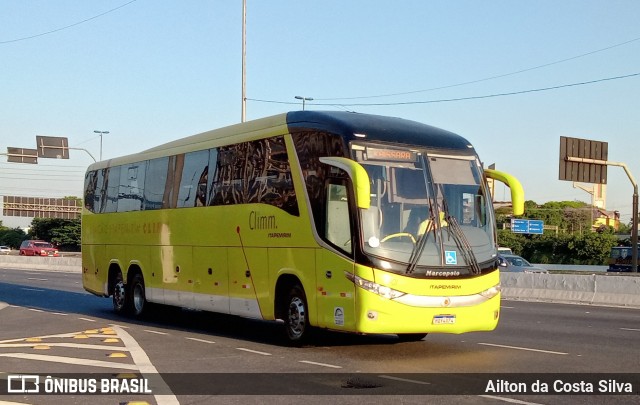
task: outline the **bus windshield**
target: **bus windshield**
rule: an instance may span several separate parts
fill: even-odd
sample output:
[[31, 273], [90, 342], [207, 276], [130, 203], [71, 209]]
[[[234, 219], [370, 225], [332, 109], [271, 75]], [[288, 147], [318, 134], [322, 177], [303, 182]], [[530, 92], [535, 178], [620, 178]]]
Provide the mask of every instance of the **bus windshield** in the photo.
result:
[[355, 145], [353, 149], [356, 158], [368, 172], [371, 183], [371, 206], [360, 215], [363, 234], [363, 250], [370, 255], [388, 263], [387, 270], [398, 269], [407, 273], [447, 276], [479, 274], [481, 265], [495, 259], [493, 220], [487, 191], [485, 187], [480, 164], [476, 156], [463, 155], [459, 156], [431, 153], [425, 150], [388, 148], [368, 145]]

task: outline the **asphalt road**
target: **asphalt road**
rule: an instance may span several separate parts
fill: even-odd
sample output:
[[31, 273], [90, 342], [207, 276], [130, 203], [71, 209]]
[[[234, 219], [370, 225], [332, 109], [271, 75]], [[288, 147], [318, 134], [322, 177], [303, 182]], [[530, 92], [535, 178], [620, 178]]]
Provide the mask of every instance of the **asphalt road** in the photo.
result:
[[[101, 396], [61, 396], [13, 394], [0, 399], [21, 403], [39, 404], [102, 403], [108, 404], [141, 401], [152, 403], [325, 403], [329, 401], [339, 403], [452, 403], [609, 404], [637, 403], [640, 398], [640, 310], [619, 308], [503, 301], [499, 327], [494, 332], [457, 335], [430, 335], [420, 342], [400, 343], [395, 336], [360, 336], [319, 331], [311, 345], [294, 349], [281, 343], [279, 325], [193, 311], [159, 307], [140, 321], [113, 315], [110, 300], [84, 293], [79, 274], [0, 269], [0, 301], [9, 305], [0, 304], [0, 373], [12, 374], [97, 373], [108, 376], [124, 373], [160, 377], [153, 379], [153, 394], [124, 394]], [[550, 392], [567, 391], [569, 395], [541, 395], [533, 390], [537, 380], [549, 383]], [[633, 395], [598, 395], [598, 389], [623, 390], [632, 387]], [[591, 395], [588, 385], [592, 380], [595, 393]]]

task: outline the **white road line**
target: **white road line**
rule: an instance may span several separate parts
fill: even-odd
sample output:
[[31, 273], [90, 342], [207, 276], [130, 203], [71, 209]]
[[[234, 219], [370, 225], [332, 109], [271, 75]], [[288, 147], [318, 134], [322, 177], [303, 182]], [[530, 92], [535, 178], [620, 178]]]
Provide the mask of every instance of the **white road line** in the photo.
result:
[[45, 290], [33, 288], [31, 288], [22, 287], [19, 289], [27, 291], [44, 292]]
[[50, 312], [50, 314], [58, 315], [62, 316], [66, 316], [69, 314], [65, 313], [55, 312]]
[[323, 363], [316, 362], [303, 360], [298, 362], [303, 363], [321, 366], [330, 368], [334, 368], [339, 369], [343, 367], [339, 366]]
[[631, 331], [640, 331], [640, 329], [634, 328], [620, 328], [620, 330]]
[[186, 337], [184, 338], [190, 340], [204, 343], [208, 343], [212, 344], [216, 342], [208, 340], [203, 339], [188, 337]]
[[268, 356], [272, 355], [271, 353], [263, 352], [249, 349], [238, 347], [240, 348], [235, 348], [238, 350], [244, 351], [257, 354]]
[[28, 277], [27, 280], [43, 281], [48, 281], [48, 279], [42, 278], [38, 278]]
[[157, 334], [162, 335], [168, 335], [168, 333], [164, 332], [157, 331], [153, 330], [144, 330], [145, 332]]
[[500, 401], [512, 403], [526, 405], [543, 405], [541, 404], [532, 402], [528, 402], [515, 399], [511, 398], [502, 397], [489, 395], [479, 395], [479, 397], [487, 398], [492, 399], [498, 400]]
[[129, 326], [125, 326], [116, 324], [109, 324], [109, 326], [116, 326], [120, 328], [127, 329], [129, 328]]
[[88, 318], [79, 317], [78, 319], [87, 321], [92, 322], [96, 322], [96, 320]]
[[138, 366], [129, 364], [86, 359], [58, 356], [23, 353], [2, 353], [0, 357], [18, 358], [21, 359], [43, 361], [67, 364], [79, 365], [97, 367], [117, 369], [138, 370]]
[[32, 308], [26, 308], [30, 311], [37, 312], [44, 312], [43, 310]]
[[4, 343], [0, 344], [0, 348], [9, 348], [28, 347], [32, 347], [36, 345], [44, 345], [52, 347], [63, 347], [72, 348], [91, 349], [95, 350], [120, 351], [128, 351], [128, 349], [124, 347], [119, 346], [97, 345], [88, 344], [68, 343], [58, 343], [36, 342], [30, 343]]
[[550, 354], [563, 355], [567, 355], [570, 353], [552, 351], [537, 349], [522, 347], [503, 345], [487, 343], [477, 343], [480, 345], [490, 346], [504, 348], [520, 350], [527, 351], [537, 352]]
[[[159, 378], [154, 378], [153, 381], [162, 387], [151, 387], [160, 389], [161, 392], [172, 392], [144, 351], [130, 334], [120, 327], [116, 325], [113, 325], [118, 337], [122, 340], [123, 344], [128, 348], [133, 361], [139, 368], [139, 371], [143, 374], [155, 374]], [[154, 395], [157, 405], [179, 405], [179, 402], [174, 394], [163, 394], [161, 395]]]
[[426, 385], [430, 385], [431, 383], [424, 381], [415, 380], [402, 378], [386, 375], [380, 375], [377, 377], [393, 380], [404, 382], [419, 384]]

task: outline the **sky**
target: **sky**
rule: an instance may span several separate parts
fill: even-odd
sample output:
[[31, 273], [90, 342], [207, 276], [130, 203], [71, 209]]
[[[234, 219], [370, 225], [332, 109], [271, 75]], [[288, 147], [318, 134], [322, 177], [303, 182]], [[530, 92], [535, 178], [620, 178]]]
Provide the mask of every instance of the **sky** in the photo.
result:
[[[485, 166], [492, 164], [520, 179], [527, 199], [541, 204], [550, 201], [591, 201], [590, 193], [558, 179], [560, 136], [608, 142], [609, 161], [626, 163], [632, 176], [640, 177], [640, 2], [634, 0], [547, 0], [525, 1], [499, 0], [419, 0], [393, 1], [365, 0], [247, 0], [246, 49], [246, 117], [250, 120], [303, 108], [296, 96], [308, 97], [307, 110], [343, 110], [407, 118], [455, 132], [472, 142]], [[104, 159], [138, 152], [168, 141], [240, 122], [242, 101], [242, 0], [0, 0], [0, 153], [8, 147], [35, 148], [37, 135], [67, 137], [72, 148], [69, 160], [40, 159], [38, 165], [9, 163], [0, 155], [0, 195], [47, 197], [81, 196], [84, 171], [101, 153]], [[625, 224], [630, 220], [634, 187], [622, 168], [609, 166], [605, 208], [619, 211]], [[497, 187], [496, 200], [509, 200], [508, 189]], [[4, 225], [12, 226], [16, 218], [2, 217]], [[103, 146], [96, 131], [110, 131], [102, 136]]]

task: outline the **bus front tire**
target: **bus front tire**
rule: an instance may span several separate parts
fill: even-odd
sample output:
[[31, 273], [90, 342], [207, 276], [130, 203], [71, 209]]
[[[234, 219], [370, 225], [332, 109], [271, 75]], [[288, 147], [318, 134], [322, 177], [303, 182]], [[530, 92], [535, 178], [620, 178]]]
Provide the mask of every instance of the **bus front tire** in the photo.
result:
[[306, 296], [302, 287], [298, 284], [292, 286], [287, 296], [284, 322], [286, 337], [289, 343], [296, 345], [305, 342], [308, 338], [311, 328], [308, 319], [308, 309]]

